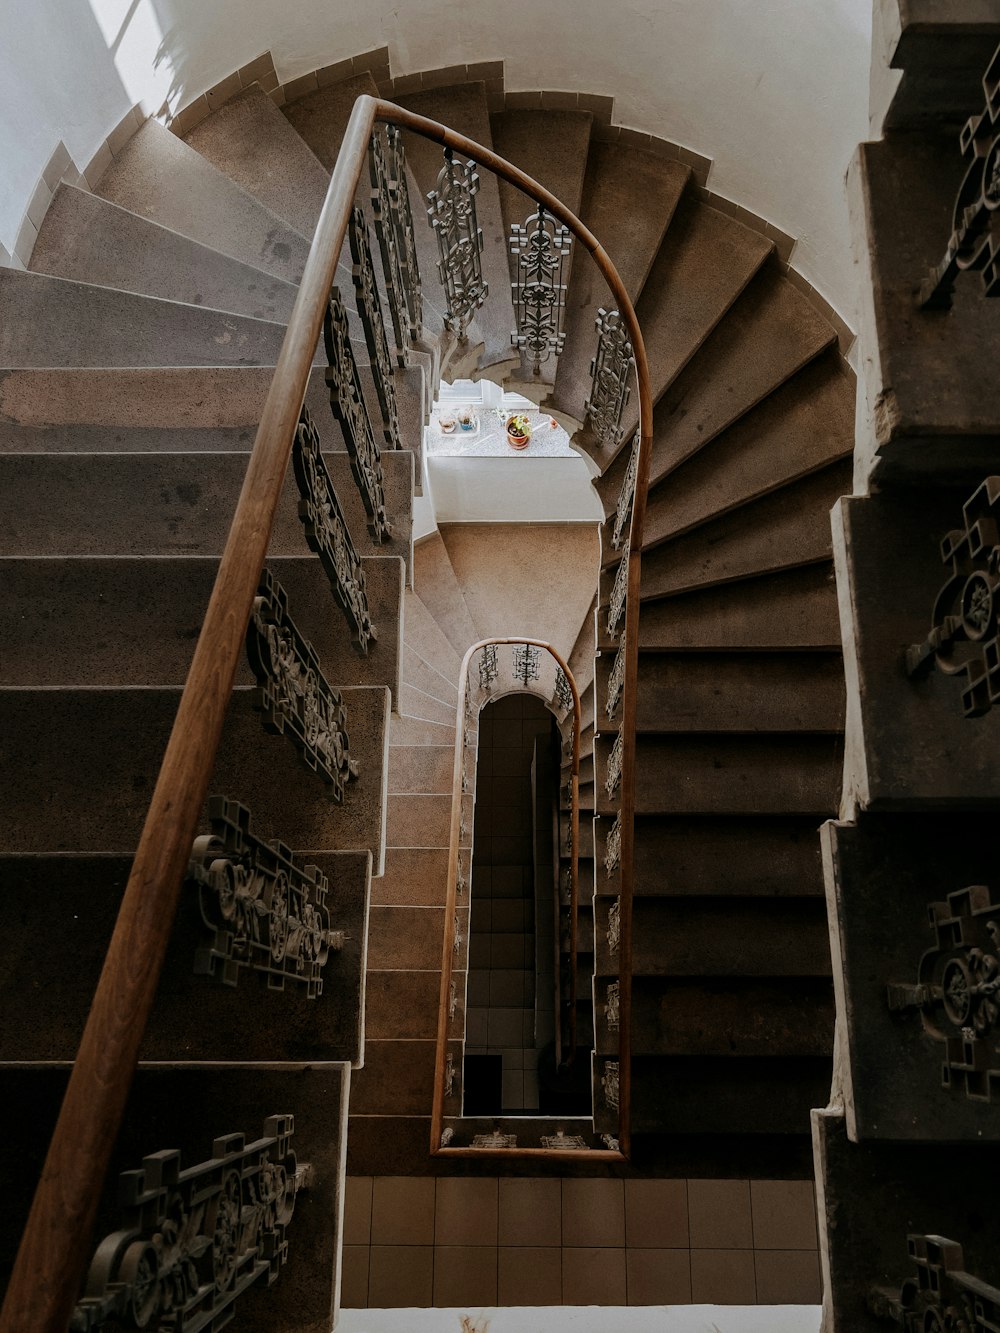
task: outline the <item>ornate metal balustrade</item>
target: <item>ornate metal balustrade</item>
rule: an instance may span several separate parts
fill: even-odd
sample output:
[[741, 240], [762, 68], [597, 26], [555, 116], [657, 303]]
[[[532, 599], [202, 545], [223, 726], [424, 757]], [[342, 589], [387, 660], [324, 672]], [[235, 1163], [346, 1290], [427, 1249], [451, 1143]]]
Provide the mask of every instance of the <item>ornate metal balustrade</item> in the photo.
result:
[[969, 167], [959, 189], [954, 208], [952, 230], [943, 258], [926, 276], [919, 289], [918, 304], [927, 309], [949, 309], [957, 279], [961, 271], [980, 271], [983, 291], [988, 298], [1000, 295], [1000, 270], [998, 264], [1000, 233], [996, 222], [1000, 196], [1000, 54], [998, 47], [983, 78], [985, 105], [980, 113], [971, 117], [960, 133], [961, 153], [969, 159]]
[[341, 693], [331, 687], [322, 674], [319, 658], [311, 644], [303, 638], [288, 614], [286, 592], [266, 568], [262, 573], [247, 632], [247, 658], [259, 685], [254, 694], [254, 707], [263, 714], [265, 730], [290, 736], [306, 766], [320, 775], [331, 788], [334, 798], [342, 801], [346, 783], [358, 777], [358, 764], [350, 758], [346, 711]]
[[[318, 667], [286, 616], [282, 598], [261, 576], [318, 340], [326, 344], [331, 408], [342, 429], [374, 541], [390, 537], [379, 451], [361, 390], [345, 311], [333, 282], [362, 175], [368, 162], [373, 212], [399, 365], [421, 335], [420, 283], [400, 132], [404, 128], [441, 144], [448, 154], [428, 211], [437, 236], [450, 328], [460, 339], [487, 294], [481, 263], [482, 235], [476, 220], [477, 164], [522, 190], [587, 248], [611, 291], [609, 313], [603, 316], [587, 419], [607, 448], [617, 444], [634, 360], [641, 424], [626, 555], [625, 638], [629, 648], [623, 673], [622, 811], [612, 834], [621, 866], [620, 1060], [606, 1062], [602, 1077], [620, 1101], [619, 1135], [602, 1135], [610, 1154], [628, 1153], [632, 818], [634, 799], [634, 709], [641, 541], [652, 434], [652, 402], [642, 335], [623, 282], [594, 237], [552, 193], [482, 145], [393, 104], [362, 95], [352, 111], [249, 461], [246, 475], [105, 960], [0, 1317], [1, 1333], [40, 1333], [69, 1324], [78, 1295], [98, 1199], [161, 972], [241, 654], [246, 649], [258, 670], [258, 701], [273, 726], [291, 731], [304, 759], [338, 792], [353, 775], [340, 696], [309, 674]], [[344, 553], [334, 492], [315, 471], [303, 499], [313, 507], [303, 515], [319, 554], [327, 554], [357, 643], [370, 642], [373, 628], [361, 592], [356, 550]], [[456, 845], [449, 882], [457, 891], [464, 874]], [[299, 444], [320, 456], [303, 417]], [[448, 1024], [448, 988], [440, 1012]], [[435, 1093], [435, 1118], [440, 1125], [441, 1103]], [[455, 810], [453, 844], [461, 818]]]
[[552, 356], [561, 354], [565, 341], [563, 322], [567, 289], [564, 276], [572, 246], [572, 237], [568, 228], [558, 223], [541, 207], [521, 224], [511, 224], [510, 251], [517, 261], [517, 278], [512, 284], [512, 296], [518, 327], [512, 334], [512, 344], [524, 353], [531, 363], [533, 376], [540, 376], [542, 365]]
[[601, 308], [597, 315], [598, 346], [590, 368], [592, 380], [591, 393], [585, 404], [585, 424], [593, 433], [604, 450], [613, 450], [620, 444], [622, 436], [622, 420], [631, 392], [630, 381], [635, 364], [632, 339], [619, 311]]
[[964, 676], [967, 683], [962, 692], [962, 704], [966, 717], [982, 716], [1000, 700], [1000, 476], [991, 476], [974, 492], [963, 508], [964, 526], [947, 534], [941, 544], [942, 562], [950, 568], [950, 574], [939, 591], [932, 614], [933, 627], [924, 642], [907, 650], [906, 668], [911, 677], [921, 678], [934, 667], [946, 674]]
[[332, 929], [327, 904], [328, 880], [316, 866], [302, 866], [288, 847], [278, 841], [264, 842], [250, 832], [250, 809], [220, 796], [208, 802], [212, 833], [195, 840], [188, 880], [197, 888], [201, 917], [209, 937], [195, 958], [194, 972], [218, 978], [223, 984], [237, 986], [241, 972], [248, 969], [266, 978], [268, 989], [283, 990], [287, 982], [302, 984], [309, 999], [319, 998], [323, 989], [323, 972], [331, 952], [339, 952], [345, 944], [344, 931]]
[[368, 518], [369, 530], [374, 541], [379, 544], [393, 535], [386, 514], [383, 474], [380, 455], [366, 407], [356, 359], [350, 337], [348, 318], [338, 289], [333, 286], [326, 309], [323, 328], [328, 367], [326, 380], [330, 393], [331, 410], [340, 424], [354, 474]]
[[336, 601], [344, 612], [351, 630], [352, 641], [359, 652], [367, 654], [370, 642], [377, 639], [368, 601], [364, 566], [356, 550], [338, 497], [324, 460], [319, 432], [307, 408], [303, 408], [293, 444], [292, 461], [300, 496], [298, 515], [303, 524], [309, 549], [318, 555], [329, 580]]
[[392, 363], [383, 320], [381, 298], [377, 287], [375, 271], [371, 253], [367, 221], [362, 208], [354, 208], [349, 225], [349, 241], [353, 264], [352, 274], [358, 303], [358, 311], [363, 325], [373, 379], [383, 418], [383, 434], [388, 447], [395, 450], [402, 447]]
[[868, 1296], [869, 1309], [878, 1317], [901, 1328], [907, 1333], [993, 1333], [1000, 1325], [1000, 1289], [966, 1271], [962, 1245], [945, 1237], [933, 1235], [910, 1235], [907, 1239], [908, 1251], [916, 1272], [904, 1281], [898, 1290], [882, 1287], [872, 1287]]
[[180, 1152], [164, 1151], [145, 1157], [142, 1168], [121, 1174], [121, 1225], [99, 1244], [70, 1323], [71, 1333], [89, 1333], [106, 1327], [186, 1330], [219, 1329], [232, 1318], [234, 1304], [252, 1285], [272, 1285], [289, 1256], [286, 1229], [293, 1216], [297, 1191], [308, 1184], [309, 1167], [299, 1165], [292, 1147], [294, 1124], [292, 1115], [276, 1115], [265, 1120], [263, 1136], [247, 1145], [243, 1134], [231, 1133], [214, 1140], [211, 1159], [182, 1170]]
[[438, 270], [446, 301], [444, 323], [461, 341], [466, 338], [468, 324], [488, 296], [488, 285], [483, 276], [481, 258], [484, 236], [478, 225], [475, 200], [481, 182], [474, 161], [458, 162], [449, 146], [444, 151], [444, 164], [437, 178], [436, 189], [428, 194], [428, 217], [438, 242], [439, 253]]

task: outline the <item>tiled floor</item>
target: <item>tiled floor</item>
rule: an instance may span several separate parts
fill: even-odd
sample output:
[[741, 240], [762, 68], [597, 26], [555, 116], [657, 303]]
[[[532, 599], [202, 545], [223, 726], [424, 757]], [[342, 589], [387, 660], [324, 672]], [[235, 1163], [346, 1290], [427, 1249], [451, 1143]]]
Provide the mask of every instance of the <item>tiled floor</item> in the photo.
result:
[[810, 1181], [564, 1179], [431, 1177], [349, 1177], [347, 1187], [342, 1305], [346, 1308], [575, 1305], [768, 1304], [818, 1304], [820, 1292], [813, 1190]]

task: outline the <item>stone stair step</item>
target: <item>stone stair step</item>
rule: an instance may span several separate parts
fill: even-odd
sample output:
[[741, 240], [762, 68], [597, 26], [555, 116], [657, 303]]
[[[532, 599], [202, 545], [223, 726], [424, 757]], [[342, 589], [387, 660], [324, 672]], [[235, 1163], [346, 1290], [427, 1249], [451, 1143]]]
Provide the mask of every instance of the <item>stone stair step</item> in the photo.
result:
[[701, 587], [721, 584], [831, 559], [832, 551], [828, 513], [839, 497], [852, 491], [851, 459], [846, 459], [707, 524], [685, 535], [643, 552], [641, 593], [643, 600], [685, 592]]
[[0, 300], [6, 316], [0, 330], [0, 361], [6, 367], [102, 366], [275, 365], [284, 339], [284, 326], [275, 323], [30, 272], [0, 269]]
[[665, 1057], [648, 1056], [634, 1059], [632, 1077], [633, 1135], [797, 1135], [808, 1140], [810, 1109], [828, 1100], [832, 1064], [828, 1058], [769, 1058]]
[[[359, 1117], [376, 1116], [381, 1133], [386, 1116], [424, 1116], [432, 1103], [436, 1043], [433, 1039], [422, 1040], [367, 1039], [365, 1065], [352, 1078], [351, 1115], [348, 1136], [349, 1143], [355, 1135], [355, 1125]], [[421, 1137], [423, 1158], [426, 1162], [427, 1136], [425, 1132]], [[455, 1065], [461, 1069], [460, 1049]]]
[[404, 681], [401, 685], [399, 700], [399, 711], [408, 717], [455, 728], [456, 706], [444, 703]]
[[[637, 729], [642, 732], [701, 731], [753, 732], [774, 731], [842, 732], [844, 719], [844, 678], [841, 654], [797, 653], [733, 653], [640, 653], [637, 705]], [[614, 659], [604, 653], [598, 662], [598, 690], [602, 702], [607, 696], [607, 680]], [[605, 742], [614, 738], [610, 728]]]
[[304, 237], [311, 238], [328, 191], [330, 174], [275, 104], [258, 86], [237, 94], [183, 137], [186, 143], [231, 180]]
[[[237, 986], [222, 985], [220, 978], [194, 974], [196, 951], [212, 946], [214, 932], [203, 925], [196, 886], [185, 887], [139, 1057], [146, 1060], [230, 1062], [238, 1050], [241, 1062], [272, 1062], [277, 1045], [283, 1061], [360, 1061], [363, 1049], [365, 957], [371, 860], [370, 852], [305, 852], [295, 849], [294, 856], [300, 866], [316, 865], [327, 879], [331, 929], [346, 932], [344, 948], [330, 952], [322, 973], [322, 993], [313, 999], [291, 978], [282, 991], [268, 988], [243, 968]], [[44, 855], [0, 857], [0, 873], [17, 928], [12, 935], [0, 986], [7, 1021], [0, 1036], [0, 1063], [73, 1060], [99, 976], [131, 864], [127, 855]], [[48, 965], [45, 986], [38, 985], [38, 956], [33, 942], [45, 938]]]
[[75, 186], [59, 185], [44, 218], [31, 256], [30, 269], [34, 272], [237, 314], [254, 319], [287, 323], [297, 290], [291, 283], [229, 257]]
[[284, 104], [280, 112], [312, 154], [328, 173], [334, 169], [353, 106], [358, 97], [364, 95], [379, 97], [378, 89], [371, 72], [365, 71], [340, 82], [324, 87]]
[[846, 392], [845, 376], [832, 358], [822, 357], [778, 390], [670, 476], [665, 485], [649, 494], [643, 538], [650, 544], [672, 538], [852, 455], [854, 429], [852, 395]]
[[[0, 689], [0, 711], [8, 756], [0, 781], [6, 815], [2, 850], [11, 852], [104, 851], [130, 855], [138, 838], [180, 696], [179, 688]], [[360, 778], [348, 784], [342, 806], [333, 801], [323, 780], [304, 766], [289, 737], [265, 733], [260, 716], [251, 706], [251, 688], [235, 688], [226, 719], [208, 792], [225, 794], [251, 807], [254, 832], [262, 838], [278, 838], [291, 847], [337, 850], [371, 849], [376, 873], [381, 873], [384, 832], [382, 802], [386, 781], [385, 760], [389, 698], [384, 687], [343, 690], [351, 755], [359, 764]]]
[[452, 566], [447, 547], [438, 530], [416, 544], [414, 551], [414, 572], [413, 585], [423, 604], [461, 659], [471, 644], [478, 641], [480, 637]]
[[[179, 1150], [182, 1169], [211, 1160], [214, 1139], [230, 1133], [243, 1133], [247, 1146], [262, 1136], [267, 1118], [280, 1113], [294, 1115], [293, 1149], [299, 1163], [312, 1166], [309, 1188], [300, 1194], [287, 1228], [289, 1259], [271, 1288], [261, 1281], [236, 1300], [235, 1317], [248, 1333], [318, 1333], [332, 1327], [339, 1311], [343, 1203], [350, 1067], [340, 1062], [217, 1066], [200, 1062], [141, 1065], [133, 1081], [98, 1206], [95, 1238], [107, 1236], [122, 1228], [119, 1182], [121, 1172], [141, 1169], [144, 1157], [164, 1149]], [[5, 1092], [2, 1123], [19, 1142], [6, 1177], [14, 1195], [0, 1226], [0, 1243], [6, 1256], [15, 1254], [70, 1071], [68, 1065], [11, 1066], [2, 1070]]]
[[451, 794], [454, 762], [454, 747], [450, 745], [390, 745], [389, 756], [389, 794]]
[[[591, 141], [580, 214], [582, 222], [602, 241], [633, 302], [637, 300], [691, 172], [686, 166], [619, 143]], [[609, 305], [609, 292], [595, 265], [581, 256], [573, 271], [566, 312], [566, 347], [559, 360], [554, 389], [547, 403], [581, 422], [591, 385], [590, 364], [596, 345], [595, 321], [598, 308]], [[622, 218], [628, 217], [628, 227], [622, 226]]]
[[568, 659], [568, 665], [576, 680], [578, 691], [594, 679], [596, 644], [595, 617], [596, 607], [596, 595], [581, 623], [580, 629]]
[[[246, 469], [246, 456], [234, 453], [148, 454], [13, 454], [0, 456], [0, 488], [8, 497], [11, 517], [0, 537], [0, 554], [27, 556], [84, 555], [94, 556], [221, 555]], [[394, 450], [382, 456], [387, 511], [394, 530], [391, 539], [375, 546], [366, 529], [363, 506], [345, 454], [324, 455], [359, 555], [402, 558], [409, 570], [412, 454]], [[302, 555], [307, 549], [297, 510], [298, 489], [289, 467], [271, 539], [271, 555]]]
[[[718, 813], [723, 814], [821, 814], [836, 810], [839, 801], [843, 742], [837, 736], [768, 734], [761, 736], [694, 735], [640, 736], [637, 742], [636, 810], [642, 814]], [[598, 787], [598, 811], [604, 814], [612, 809]]]
[[[644, 603], [640, 616], [640, 648], [684, 651], [810, 649], [833, 651], [840, 647], [840, 631], [832, 566], [823, 563], [766, 575], [665, 600]], [[603, 637], [602, 652], [618, 650]]]
[[[789, 898], [739, 897], [656, 898], [642, 895], [633, 902], [633, 976], [638, 977], [708, 977], [726, 981], [736, 977], [789, 978], [830, 978], [830, 949], [824, 901], [818, 897]], [[617, 953], [609, 953], [607, 941], [608, 913], [612, 900], [603, 896], [595, 902], [595, 935], [597, 942], [596, 975], [613, 977], [617, 972]]]
[[384, 905], [443, 906], [446, 900], [447, 888], [448, 848], [412, 848], [387, 848], [384, 875], [373, 884], [372, 901]]
[[[475, 321], [480, 336], [486, 341], [480, 367], [491, 379], [515, 367], [519, 361], [511, 350], [511, 333], [515, 325], [510, 289], [506, 239], [497, 178], [490, 172], [482, 169], [476, 204], [478, 223], [483, 232], [482, 271], [490, 292]], [[396, 99], [404, 108], [443, 123], [488, 148], [493, 147], [484, 84], [471, 83], [408, 94]], [[431, 230], [426, 220], [419, 219], [420, 199], [434, 188], [443, 163], [441, 147], [415, 134], [404, 133], [406, 157], [420, 193], [411, 199], [416, 231]], [[421, 262], [422, 279], [436, 305], [444, 306], [443, 296], [437, 280], [436, 267]]]
[[[389, 798], [387, 817], [387, 846], [398, 848], [412, 847], [433, 848], [447, 848], [449, 844], [451, 812], [451, 790], [446, 794], [392, 794]], [[471, 819], [467, 836], [471, 839]]]
[[[0, 558], [0, 614], [9, 628], [0, 673], [0, 684], [51, 687], [65, 685], [181, 685], [184, 681], [218, 568], [217, 560], [194, 557], [102, 557], [30, 558]], [[369, 607], [379, 634], [364, 657], [351, 646], [349, 627], [334, 599], [329, 581], [316, 556], [269, 558], [268, 567], [288, 593], [290, 610], [300, 631], [315, 647], [328, 680], [336, 686], [386, 685], [395, 701], [399, 687], [399, 627], [404, 571], [399, 558], [371, 558], [364, 561]], [[237, 684], [254, 683], [246, 662], [237, 669]]]
[[404, 607], [404, 643], [415, 651], [418, 655], [456, 688], [459, 678], [461, 658], [415, 591], [407, 590]]
[[422, 718], [401, 715], [394, 713], [391, 722], [391, 744], [398, 744], [454, 744], [455, 728], [453, 722], [449, 725]]
[[[831, 1057], [835, 1014], [832, 989], [829, 980], [782, 982], [769, 979], [665, 980], [636, 976], [632, 989], [632, 1051], [638, 1056], [779, 1057]], [[597, 1003], [596, 1049], [601, 1054], [614, 1056], [618, 1043], [618, 1030], [608, 1030], [604, 1004]], [[606, 983], [597, 982], [598, 997]]]
[[415, 650], [404, 643], [402, 651], [403, 677], [407, 683], [453, 708], [457, 705], [458, 694], [456, 688], [432, 666], [425, 661]]
[[168, 130], [153, 120], [147, 120], [104, 172], [95, 193], [113, 203], [285, 281], [299, 283], [309, 248], [308, 241]]
[[369, 932], [369, 966], [372, 971], [432, 971], [440, 975], [444, 929], [444, 908], [423, 906], [373, 905], [370, 915]]
[[717, 896], [816, 897], [824, 892], [816, 815], [797, 816], [780, 814], [775, 816], [712, 816], [695, 819], [687, 817], [639, 816], [635, 826], [635, 891], [636, 896]]
[[[440, 984], [440, 971], [395, 970], [385, 971], [372, 970], [368, 973], [366, 1000], [366, 1032], [369, 1040], [391, 1039], [419, 1041], [432, 1041], [436, 1039]], [[458, 1022], [462, 1007], [460, 1001], [455, 1017]]]

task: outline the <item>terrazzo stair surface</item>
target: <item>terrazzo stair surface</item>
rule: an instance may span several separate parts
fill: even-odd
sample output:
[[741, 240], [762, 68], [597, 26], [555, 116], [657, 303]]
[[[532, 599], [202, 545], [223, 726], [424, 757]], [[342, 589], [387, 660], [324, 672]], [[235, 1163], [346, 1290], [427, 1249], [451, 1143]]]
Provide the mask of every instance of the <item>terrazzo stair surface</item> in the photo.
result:
[[460, 659], [470, 645], [480, 638], [448, 555], [447, 549], [438, 531], [417, 544], [414, 551], [414, 589], [426, 610], [430, 613]]

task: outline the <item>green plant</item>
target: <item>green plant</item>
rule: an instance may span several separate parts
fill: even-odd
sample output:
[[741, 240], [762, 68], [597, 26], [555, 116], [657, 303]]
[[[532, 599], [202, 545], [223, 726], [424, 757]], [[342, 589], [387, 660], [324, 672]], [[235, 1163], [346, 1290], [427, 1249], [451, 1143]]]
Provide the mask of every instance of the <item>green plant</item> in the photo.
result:
[[510, 416], [507, 420], [507, 429], [511, 434], [521, 437], [526, 437], [530, 436], [532, 428], [529, 419], [525, 414], [520, 413]]

